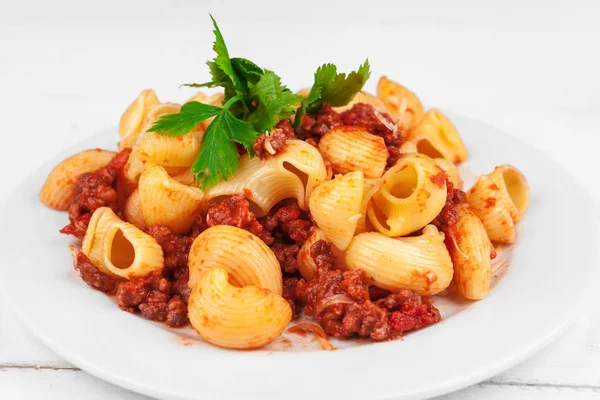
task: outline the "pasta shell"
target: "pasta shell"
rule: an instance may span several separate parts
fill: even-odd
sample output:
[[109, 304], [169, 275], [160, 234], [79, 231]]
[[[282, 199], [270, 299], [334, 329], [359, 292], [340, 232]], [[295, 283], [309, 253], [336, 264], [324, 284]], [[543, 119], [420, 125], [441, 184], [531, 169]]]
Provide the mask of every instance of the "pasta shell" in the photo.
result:
[[479, 218], [483, 224], [489, 237], [493, 241], [510, 244], [514, 243], [516, 234], [515, 223], [521, 220], [528, 207], [529, 201], [529, 190], [524, 177], [516, 168], [509, 165], [503, 165], [495, 169], [491, 174], [481, 176], [467, 193], [469, 207]]
[[206, 271], [194, 287], [189, 299], [188, 312], [190, 322], [199, 335], [209, 342], [221, 347], [236, 349], [251, 349], [261, 347], [271, 342], [280, 335], [291, 320], [292, 312], [288, 302], [281, 296], [263, 288], [255, 286], [235, 287], [228, 282], [228, 272], [219, 266]]
[[70, 157], [63, 161], [52, 170], [48, 176], [40, 192], [39, 196], [42, 203], [47, 206], [56, 210], [67, 210], [72, 200], [76, 180], [82, 174], [88, 172], [92, 172], [108, 164], [116, 154], [115, 152], [97, 149], [86, 150]]
[[172, 231], [178, 233], [185, 233], [197, 218], [201, 210], [204, 194], [201, 189], [184, 185], [171, 178], [162, 167], [148, 163], [145, 168], [139, 180], [139, 196], [143, 215], [146, 222], [149, 226], [157, 225], [166, 226]]
[[369, 220], [378, 231], [387, 236], [402, 236], [422, 228], [433, 220], [440, 212], [445, 204], [447, 194], [445, 176], [432, 159], [421, 154], [408, 154], [402, 156], [395, 165], [382, 177], [383, 181], [379, 189], [373, 196], [368, 206], [367, 211]]
[[380, 98], [387, 108], [389, 113], [399, 118], [398, 123], [399, 127], [402, 132], [408, 132], [420, 121], [424, 113], [422, 104], [416, 95], [406, 88], [390, 80], [384, 76], [379, 81], [377, 88], [377, 97]]
[[430, 109], [423, 117], [419, 123], [409, 134], [408, 140], [416, 143], [417, 151], [433, 158], [443, 158], [457, 164], [466, 161], [468, 157], [468, 152], [457, 130], [446, 116], [439, 109]]
[[148, 228], [142, 211], [138, 188], [127, 198], [125, 203], [124, 210], [124, 215], [127, 222], [131, 223], [140, 229], [144, 230]]
[[346, 267], [351, 270], [360, 269], [364, 271], [369, 282], [381, 288], [395, 292], [406, 287], [422, 295], [431, 295], [439, 293], [448, 287], [453, 278], [453, 268], [451, 259], [444, 243], [444, 234], [438, 231], [434, 225], [428, 225], [423, 229], [423, 233], [419, 236], [396, 238], [390, 238], [376, 232], [361, 233], [353, 239], [345, 254]]
[[452, 259], [454, 270], [454, 281], [459, 292], [463, 296], [468, 299], [477, 300], [485, 298], [489, 294], [491, 275], [491, 262], [490, 257], [493, 247], [482, 223], [476, 215], [467, 209], [460, 209], [458, 222], [451, 227], [448, 248]]
[[463, 181], [456, 165], [449, 161], [443, 158], [435, 158], [434, 160], [435, 164], [445, 171], [448, 176], [448, 178], [453, 184], [454, 188], [462, 190], [463, 186]]
[[357, 171], [342, 175], [338, 175], [333, 180], [323, 183], [314, 190], [310, 198], [309, 205], [312, 215], [317, 225], [335, 246], [342, 250], [348, 246], [354, 235], [358, 221], [361, 217], [360, 209], [363, 196], [364, 184], [364, 176], [362, 171]]
[[133, 134], [134, 135], [139, 132], [142, 127], [148, 111], [159, 103], [159, 101], [153, 89], [148, 89], [143, 91], [129, 107], [122, 116], [119, 125], [119, 134], [122, 139]]
[[160, 271], [164, 266], [163, 252], [161, 247], [152, 236], [145, 233], [133, 225], [123, 221], [108, 207], [101, 207], [94, 212], [91, 219], [83, 241], [81, 250], [100, 271], [113, 276], [128, 279], [135, 277], [144, 276], [154, 271]]
[[320, 139], [318, 147], [323, 156], [331, 162], [334, 172], [344, 174], [355, 171], [362, 170], [366, 178], [377, 178], [381, 177], [385, 169], [389, 155], [388, 151], [383, 138], [379, 136], [371, 134], [361, 128], [352, 126], [339, 126], [331, 130]]
[[226, 181], [222, 181], [207, 191], [207, 200], [213, 203], [225, 197], [235, 194], [244, 194], [256, 207], [255, 214], [260, 217], [265, 216], [273, 206], [280, 201], [287, 198], [294, 198], [298, 200], [298, 205], [303, 209], [307, 209], [309, 197], [316, 186], [327, 180], [327, 170], [321, 154], [316, 148], [301, 140], [288, 140], [286, 148], [275, 156], [262, 160], [257, 157], [252, 158], [247, 154], [240, 157], [240, 168], [234, 175]]
[[224, 225], [217, 225], [202, 232], [194, 241], [190, 250], [188, 262], [190, 276], [188, 284], [192, 289], [206, 270], [217, 266], [225, 269], [229, 273], [231, 284], [240, 287], [251, 285], [267, 289], [278, 295], [282, 294], [282, 275], [280, 265], [271, 249], [258, 237], [240, 228]]
[[142, 161], [151, 162], [162, 166], [173, 167], [189, 167], [194, 163], [200, 150], [200, 142], [196, 136], [191, 132], [185, 135], [172, 137], [155, 132], [149, 132], [147, 131], [140, 134], [137, 151], [138, 156]]

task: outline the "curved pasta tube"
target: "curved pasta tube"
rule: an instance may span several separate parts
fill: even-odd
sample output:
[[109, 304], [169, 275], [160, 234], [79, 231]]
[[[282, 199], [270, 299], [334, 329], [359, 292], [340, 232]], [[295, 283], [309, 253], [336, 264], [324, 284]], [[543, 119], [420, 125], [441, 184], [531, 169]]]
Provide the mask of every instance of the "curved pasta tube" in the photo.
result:
[[490, 290], [491, 270], [491, 258], [492, 244], [482, 223], [476, 215], [467, 209], [460, 209], [458, 222], [450, 228], [448, 249], [453, 263], [454, 271], [454, 281], [459, 292], [467, 299], [478, 300], [486, 297]]
[[453, 274], [452, 260], [444, 243], [444, 234], [438, 231], [434, 225], [428, 225], [423, 230], [422, 235], [412, 237], [390, 238], [376, 232], [368, 232], [357, 235], [346, 250], [345, 257], [346, 267], [351, 270], [360, 269], [364, 271], [368, 280], [373, 284], [383, 289], [395, 291], [405, 288], [413, 290], [421, 295], [431, 295], [436, 294], [447, 288], [452, 280]]
[[184, 185], [171, 178], [162, 167], [155, 164], [147, 163], [140, 177], [138, 190], [142, 213], [148, 226], [158, 225], [165, 226], [175, 233], [185, 233], [197, 218], [201, 210], [204, 194], [201, 189]]
[[169, 136], [154, 132], [145, 131], [141, 133], [136, 144], [138, 157], [143, 161], [150, 162], [163, 166], [172, 167], [189, 167], [194, 163], [200, 150], [200, 141], [193, 132], [180, 136]]
[[186, 168], [185, 171], [177, 173], [178, 174], [171, 175], [173, 179], [180, 183], [190, 186], [195, 185], [195, 176], [193, 172], [192, 172], [190, 168]]
[[453, 184], [454, 188], [462, 190], [463, 186], [463, 181], [457, 168], [455, 164], [450, 161], [443, 158], [435, 158], [434, 160], [435, 164], [445, 171], [448, 176], [449, 181]]
[[201, 337], [207, 341], [220, 347], [236, 349], [251, 349], [260, 347], [271, 342], [280, 335], [291, 320], [292, 312], [289, 304], [283, 297], [264, 288], [255, 286], [235, 287], [228, 282], [228, 273], [224, 268], [214, 267], [205, 272], [194, 287], [188, 302], [188, 314], [191, 324]]
[[463, 162], [468, 158], [468, 152], [457, 130], [446, 116], [439, 109], [430, 109], [423, 117], [416, 127], [410, 131], [408, 139], [416, 144], [417, 152], [427, 155], [433, 158], [444, 158], [456, 164]]
[[94, 212], [83, 240], [81, 250], [99, 270], [112, 276], [128, 279], [135, 277], [144, 276], [154, 271], [160, 271], [164, 265], [163, 252], [161, 247], [152, 236], [145, 233], [133, 225], [123, 221], [108, 207], [101, 207]]
[[116, 154], [115, 152], [97, 149], [83, 151], [72, 156], [64, 160], [53, 169], [49, 174], [40, 192], [39, 197], [42, 203], [47, 206], [56, 210], [67, 210], [71, 203], [75, 182], [80, 175], [87, 172], [92, 172], [108, 164]]
[[415, 94], [406, 88], [394, 82], [384, 76], [379, 79], [377, 90], [377, 95], [386, 106], [389, 113], [399, 118], [398, 123], [400, 130], [408, 132], [420, 121], [423, 116], [424, 111], [421, 102]]
[[378, 178], [382, 176], [386, 166], [389, 154], [383, 138], [379, 136], [371, 134], [362, 128], [351, 126], [340, 126], [332, 129], [321, 138], [318, 145], [320, 151], [323, 156], [330, 161], [334, 172], [344, 174], [355, 171], [362, 170], [366, 178]]
[[361, 170], [343, 175], [338, 175], [332, 180], [325, 182], [317, 187], [311, 195], [309, 203], [309, 208], [314, 219], [317, 225], [324, 233], [329, 240], [337, 247], [342, 250], [346, 249], [350, 243], [354, 235], [358, 221], [361, 216], [360, 209], [363, 196], [364, 184], [364, 176]]
[[477, 215], [483, 224], [488, 234], [489, 238], [493, 241], [512, 244], [515, 240], [515, 223], [521, 220], [529, 205], [529, 191], [527, 183], [524, 177], [515, 167], [508, 165], [503, 165], [495, 168], [493, 172], [488, 175], [481, 176], [467, 193], [469, 209]]
[[256, 157], [252, 158], [247, 154], [240, 157], [240, 169], [227, 181], [223, 181], [207, 191], [206, 197], [209, 202], [213, 202], [225, 196], [242, 193], [253, 203], [257, 206], [256, 215], [260, 217], [266, 215], [273, 206], [280, 201], [287, 198], [294, 198], [298, 200], [299, 207], [306, 209], [312, 190], [327, 179], [327, 170], [321, 154], [316, 148], [301, 140], [288, 140], [286, 148], [282, 152], [263, 161]]
[[127, 139], [132, 145], [135, 141], [135, 138], [143, 126], [146, 116], [150, 109], [159, 104], [159, 101], [153, 89], [145, 89], [127, 109], [121, 117], [119, 125], [119, 136], [124, 139], [130, 136], [133, 138]]
[[350, 109], [356, 104], [361, 103], [365, 103], [370, 105], [376, 110], [387, 113], [388, 109], [385, 103], [379, 98], [369, 93], [363, 91], [359, 91], [349, 103], [344, 106], [334, 107], [334, 110], [339, 113]]
[[127, 194], [131, 194], [138, 186], [139, 178], [144, 168], [144, 163], [138, 156], [136, 149], [136, 145], [135, 144], [122, 172], [119, 176], [120, 189]]
[[196, 101], [196, 102], [205, 103], [207, 99], [207, 97], [205, 93], [201, 91], [198, 92], [188, 100], [185, 102], [187, 103], [191, 102]]
[[138, 188], [136, 189], [130, 195], [125, 202], [124, 209], [124, 215], [127, 222], [131, 223], [140, 229], [144, 229], [148, 228], [142, 211]]
[[408, 154], [401, 157], [393, 168], [387, 171], [382, 178], [383, 181], [378, 191], [372, 197], [367, 210], [369, 220], [378, 231], [387, 236], [402, 236], [420, 229], [431, 222], [440, 212], [445, 204], [447, 194], [445, 175], [430, 157], [419, 154]]
[[271, 249], [258, 237], [240, 228], [224, 225], [217, 225], [204, 231], [194, 240], [189, 253], [188, 262], [190, 278], [188, 284], [192, 289], [204, 271], [214, 267], [223, 267], [229, 274], [231, 283], [235, 286], [241, 287], [251, 285], [267, 289], [278, 295], [282, 295], [282, 275], [280, 265]]

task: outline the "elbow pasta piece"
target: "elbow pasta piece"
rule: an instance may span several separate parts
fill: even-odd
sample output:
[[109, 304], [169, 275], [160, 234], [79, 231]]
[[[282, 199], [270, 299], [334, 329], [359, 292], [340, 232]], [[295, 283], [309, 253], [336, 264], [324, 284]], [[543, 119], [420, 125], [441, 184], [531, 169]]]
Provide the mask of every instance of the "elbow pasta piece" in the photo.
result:
[[138, 190], [142, 213], [148, 226], [160, 225], [165, 226], [175, 233], [185, 233], [197, 218], [201, 210], [204, 197], [203, 191], [196, 187], [190, 187], [176, 181], [168, 175], [164, 168], [155, 164], [147, 163], [140, 177]]
[[399, 118], [398, 123], [400, 130], [404, 132], [408, 132], [420, 121], [423, 116], [424, 111], [421, 102], [415, 94], [406, 88], [390, 80], [384, 76], [379, 80], [377, 88], [377, 97], [380, 98], [385, 105], [389, 113]]
[[453, 263], [454, 271], [454, 281], [459, 292], [464, 297], [473, 301], [485, 298], [490, 291], [491, 269], [491, 260], [492, 244], [482, 223], [476, 215], [467, 209], [460, 209], [459, 214], [459, 220], [450, 228], [448, 249]]
[[193, 132], [180, 136], [168, 136], [155, 132], [150, 132], [146, 131], [141, 133], [136, 144], [138, 157], [143, 161], [150, 162], [163, 166], [170, 167], [189, 167], [194, 163], [200, 150], [200, 141]]
[[463, 181], [457, 168], [455, 164], [443, 158], [434, 158], [434, 163], [444, 170], [448, 176], [449, 181], [453, 184], [454, 188], [463, 190]]
[[154, 271], [160, 271], [164, 266], [163, 252], [161, 247], [152, 236], [145, 233], [133, 225], [123, 221], [108, 207], [101, 207], [94, 212], [83, 240], [81, 250], [100, 271], [113, 276], [128, 279], [147, 275]]
[[127, 140], [133, 144], [135, 142], [135, 138], [143, 126], [146, 116], [150, 109], [159, 104], [159, 101], [153, 89], [147, 89], [142, 92], [127, 109], [122, 116], [119, 125], [119, 136], [124, 139], [133, 134], [133, 140], [129, 139]]
[[209, 202], [215, 202], [224, 197], [239, 193], [244, 195], [257, 206], [256, 215], [261, 218], [278, 202], [287, 198], [294, 198], [298, 200], [299, 207], [306, 210], [312, 190], [327, 179], [327, 170], [321, 154], [316, 148], [301, 140], [288, 140], [286, 148], [280, 153], [265, 160], [261, 160], [257, 157], [252, 158], [247, 154], [240, 157], [240, 169], [227, 181], [222, 181], [207, 191], [206, 197]]
[[126, 221], [134, 225], [140, 229], [145, 230], [148, 226], [145, 221], [141, 206], [139, 194], [139, 190], [135, 189], [127, 199], [125, 203], [124, 210], [124, 214]]
[[346, 267], [351, 270], [360, 269], [364, 271], [367, 278], [371, 283], [381, 288], [395, 292], [403, 288], [408, 288], [422, 295], [434, 295], [446, 289], [452, 280], [453, 274], [453, 265], [448, 251], [444, 243], [444, 234], [438, 231], [434, 225], [428, 225], [423, 229], [423, 233], [419, 236], [396, 238], [390, 238], [376, 232], [361, 233], [354, 238], [345, 253], [345, 259]]
[[304, 243], [300, 249], [297, 256], [299, 271], [304, 279], [309, 280], [313, 278], [317, 271], [317, 267], [311, 254], [311, 248], [313, 244], [320, 240], [328, 241], [327, 237], [324, 232], [320, 228], [316, 228], [313, 233]]
[[251, 285], [267, 289], [278, 295], [282, 295], [282, 275], [280, 265], [271, 249], [258, 237], [240, 228], [224, 225], [217, 225], [202, 232], [194, 241], [191, 247], [188, 258], [189, 276], [188, 286], [192, 289], [204, 271], [214, 267], [222, 267], [228, 272], [231, 283], [235, 286], [241, 287]]
[[182, 184], [190, 186], [195, 185], [195, 176], [193, 172], [192, 172], [190, 168], [185, 168], [185, 171], [181, 172], [171, 175], [173, 179]]
[[205, 93], [201, 91], [198, 92], [188, 100], [185, 102], [187, 103], [196, 101], [195, 102], [205, 103], [207, 99], [207, 97]]
[[83, 151], [72, 156], [64, 160], [53, 169], [48, 176], [40, 192], [39, 196], [42, 203], [47, 206], [56, 210], [67, 210], [71, 203], [75, 182], [80, 175], [87, 172], [92, 172], [108, 164], [116, 154], [115, 152], [97, 149]]
[[370, 222], [367, 216], [367, 212], [369, 203], [374, 194], [378, 191], [383, 181], [382, 177], [377, 179], [365, 179], [364, 184], [363, 195], [360, 208], [360, 213], [361, 215], [357, 223], [355, 234], [361, 233], [374, 230], [374, 226]]
[[378, 231], [387, 236], [402, 236], [422, 228], [433, 220], [440, 212], [445, 204], [447, 194], [445, 177], [443, 173], [431, 158], [420, 154], [406, 154], [401, 157], [395, 165], [384, 174], [380, 188], [373, 196], [368, 206], [367, 212], [369, 220]]
[[292, 318], [292, 311], [287, 301], [280, 295], [272, 292], [266, 288], [254, 286], [236, 287], [230, 284], [228, 280], [228, 273], [224, 268], [214, 267], [205, 272], [194, 287], [190, 296], [188, 306], [188, 314], [191, 324], [201, 337], [211, 343], [221, 347], [235, 349], [251, 349], [261, 347], [271, 342], [280, 335]]
[[383, 138], [379, 136], [371, 134], [362, 128], [351, 126], [340, 126], [332, 129], [322, 137], [318, 144], [318, 148], [325, 158], [329, 160], [335, 173], [340, 173], [344, 174], [355, 171], [362, 170], [366, 178], [378, 178], [382, 176], [386, 166], [389, 154]]
[[346, 249], [350, 243], [354, 235], [358, 221], [361, 216], [360, 209], [363, 196], [364, 184], [364, 176], [361, 170], [342, 175], [338, 175], [332, 180], [325, 182], [317, 187], [313, 192], [310, 198], [309, 207], [311, 214], [317, 225], [331, 242], [341, 250]]
[[469, 208], [479, 217], [492, 241], [511, 244], [515, 242], [515, 223], [521, 220], [529, 205], [529, 191], [527, 183], [523, 175], [514, 167], [510, 165], [503, 165], [495, 168], [493, 172], [488, 175], [481, 176], [467, 193]]
[[333, 108], [336, 112], [341, 113], [352, 108], [356, 104], [361, 103], [365, 103], [370, 105], [376, 110], [383, 112], [388, 113], [388, 109], [385, 103], [379, 98], [367, 92], [362, 91], [358, 92], [350, 102], [344, 106], [336, 107]]
[[138, 156], [136, 149], [136, 144], [134, 146], [122, 173], [120, 174], [119, 179], [120, 188], [127, 194], [131, 193], [137, 188], [140, 176], [144, 169], [144, 163]]
[[439, 109], [431, 109], [426, 113], [418, 124], [409, 133], [408, 140], [416, 143], [417, 152], [427, 155], [433, 158], [443, 158], [457, 164], [467, 160], [468, 156], [468, 152], [457, 130], [446, 116]]

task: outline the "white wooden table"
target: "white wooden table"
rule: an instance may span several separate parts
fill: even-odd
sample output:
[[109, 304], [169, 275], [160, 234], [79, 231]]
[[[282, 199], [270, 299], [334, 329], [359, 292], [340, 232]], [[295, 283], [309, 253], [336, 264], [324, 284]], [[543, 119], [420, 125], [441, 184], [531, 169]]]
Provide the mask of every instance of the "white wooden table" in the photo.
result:
[[[258, 4], [253, 2], [200, 4], [190, 2], [108, 1], [85, 5], [75, 1], [15, 2], [0, 5], [0, 122], [2, 135], [0, 200], [3, 204], [17, 185], [41, 163], [71, 143], [117, 123], [121, 113], [142, 88], [154, 87], [162, 99], [183, 100], [192, 92], [177, 88], [180, 83], [207, 79], [204, 61], [212, 55], [208, 11], [218, 19], [232, 54], [247, 57], [276, 71], [295, 90], [310, 83], [315, 66], [328, 60], [347, 70], [355, 67], [368, 55], [376, 77], [384, 73], [414, 89], [425, 102], [488, 122], [534, 145], [565, 166], [588, 190], [596, 205], [600, 207], [599, 155], [600, 141], [600, 48], [599, 7], [592, 1], [538, 2], [504, 1], [488, 8], [478, 2], [439, 2], [418, 8], [414, 1], [379, 4], [375, 1], [346, 3], [305, 2]], [[448, 399], [591, 399], [600, 397], [600, 318], [598, 294], [589, 294], [587, 302], [559, 340], [528, 361], [485, 382], [443, 398]], [[0, 399], [140, 399], [145, 398], [96, 379], [71, 365], [33, 338], [0, 294]], [[2, 240], [12, 240], [9, 227], [2, 227]], [[10, 263], [3, 263], [0, 268], [11, 268]]]

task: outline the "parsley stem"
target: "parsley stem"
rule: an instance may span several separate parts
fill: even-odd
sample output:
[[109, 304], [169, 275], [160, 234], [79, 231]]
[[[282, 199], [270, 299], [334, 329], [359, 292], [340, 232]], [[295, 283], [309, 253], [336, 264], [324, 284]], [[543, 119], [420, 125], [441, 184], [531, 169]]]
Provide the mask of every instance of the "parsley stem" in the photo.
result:
[[244, 96], [242, 95], [238, 95], [231, 98], [222, 106], [223, 110], [225, 110], [229, 109], [230, 106], [236, 102], [244, 99]]

